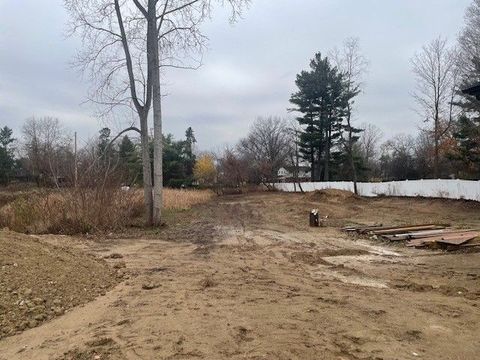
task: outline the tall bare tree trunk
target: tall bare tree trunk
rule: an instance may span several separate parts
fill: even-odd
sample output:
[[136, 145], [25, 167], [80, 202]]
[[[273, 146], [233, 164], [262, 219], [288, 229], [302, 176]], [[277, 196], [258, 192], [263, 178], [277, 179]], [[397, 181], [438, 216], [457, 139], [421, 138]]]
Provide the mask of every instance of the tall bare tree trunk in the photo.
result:
[[146, 213], [146, 222], [147, 226], [151, 226], [153, 223], [153, 202], [152, 181], [151, 164], [151, 160], [149, 148], [148, 127], [148, 113], [146, 114], [141, 114], [140, 117], [141, 141], [142, 159], [143, 181], [144, 198], [144, 202]]
[[434, 129], [434, 178], [438, 178], [439, 176], [439, 105], [437, 101], [436, 100], [435, 107]]
[[438, 131], [438, 127], [435, 123], [434, 136], [434, 178], [439, 178], [439, 144]]
[[150, 156], [148, 138], [148, 114], [150, 105], [151, 97], [150, 82], [151, 78], [150, 69], [147, 78], [147, 92], [145, 102], [143, 106], [140, 103], [136, 92], [135, 77], [133, 69], [133, 64], [126, 32], [123, 21], [119, 0], [115, 0], [114, 3], [116, 15], [120, 31], [120, 36], [125, 55], [127, 69], [130, 85], [130, 94], [140, 119], [141, 144], [142, 150], [142, 162], [144, 182], [144, 197], [146, 213], [146, 222], [147, 226], [151, 226], [153, 223], [153, 206], [152, 183]]
[[357, 181], [357, 170], [355, 164], [353, 152], [353, 138], [351, 122], [351, 113], [352, 113], [350, 104], [348, 104], [347, 122], [348, 130], [348, 153], [352, 174], [352, 178], [354, 185], [354, 192], [357, 196], [358, 194]]
[[158, 42], [156, 0], [148, 0], [148, 19], [147, 42], [147, 48], [148, 56], [152, 78], [152, 90], [154, 133], [154, 169], [153, 192], [153, 224], [157, 226], [161, 225], [161, 217], [163, 202], [162, 194], [163, 190], [163, 166], [162, 162], [163, 150], [162, 121], [161, 96], [160, 75], [159, 47]]

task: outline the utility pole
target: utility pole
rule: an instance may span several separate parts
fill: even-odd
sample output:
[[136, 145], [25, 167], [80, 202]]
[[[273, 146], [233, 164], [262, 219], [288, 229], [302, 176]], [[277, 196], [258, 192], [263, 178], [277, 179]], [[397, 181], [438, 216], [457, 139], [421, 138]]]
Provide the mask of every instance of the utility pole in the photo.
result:
[[74, 185], [75, 189], [77, 186], [78, 176], [78, 172], [77, 153], [77, 132], [75, 132], [74, 135]]

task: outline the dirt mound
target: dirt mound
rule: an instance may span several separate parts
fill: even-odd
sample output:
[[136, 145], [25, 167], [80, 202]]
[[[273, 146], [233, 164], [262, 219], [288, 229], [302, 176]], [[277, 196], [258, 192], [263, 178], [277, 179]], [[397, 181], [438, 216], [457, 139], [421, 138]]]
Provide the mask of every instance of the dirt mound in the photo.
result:
[[62, 314], [67, 310], [77, 305], [85, 303], [104, 293], [117, 283], [114, 270], [109, 267], [103, 260], [99, 260], [78, 250], [57, 247], [43, 242], [35, 238], [10, 232], [0, 231], [0, 339], [40, 324], [45, 321]]
[[325, 189], [323, 190], [318, 190], [308, 194], [309, 199], [313, 201], [329, 202], [336, 203], [344, 202], [353, 201], [360, 199], [360, 197], [349, 191], [333, 189]]

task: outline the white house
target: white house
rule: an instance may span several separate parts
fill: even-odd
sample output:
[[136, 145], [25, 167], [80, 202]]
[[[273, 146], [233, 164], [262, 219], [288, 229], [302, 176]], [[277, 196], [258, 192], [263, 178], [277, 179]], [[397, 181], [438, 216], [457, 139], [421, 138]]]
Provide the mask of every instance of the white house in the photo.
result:
[[284, 166], [279, 169], [277, 174], [279, 182], [284, 182], [295, 181], [294, 173], [296, 169], [298, 172], [298, 180], [305, 181], [311, 181], [311, 171], [310, 166], [301, 163], [298, 167], [294, 166]]

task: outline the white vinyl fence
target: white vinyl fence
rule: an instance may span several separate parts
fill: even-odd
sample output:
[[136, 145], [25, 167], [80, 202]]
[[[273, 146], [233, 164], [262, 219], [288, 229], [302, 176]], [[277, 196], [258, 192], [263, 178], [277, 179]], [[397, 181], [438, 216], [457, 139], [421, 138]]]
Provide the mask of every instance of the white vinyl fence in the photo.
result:
[[[462, 199], [480, 201], [480, 181], [441, 179], [433, 180], [413, 180], [371, 183], [357, 183], [357, 187], [359, 195], [368, 197], [383, 196], [427, 197], [436, 198]], [[325, 189], [334, 189], [352, 191], [354, 190], [353, 182], [307, 182], [301, 184], [303, 190], [308, 192]], [[274, 185], [276, 189], [289, 192], [295, 192], [295, 187], [293, 183], [278, 183]], [[298, 184], [296, 184], [296, 192], [300, 191]]]

